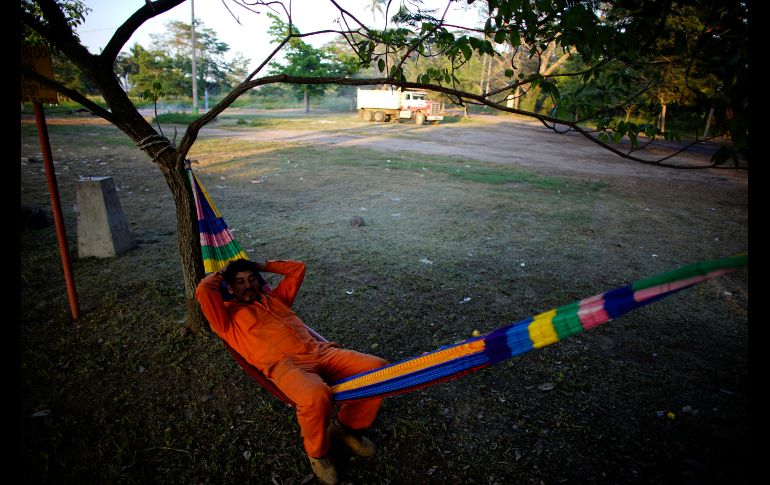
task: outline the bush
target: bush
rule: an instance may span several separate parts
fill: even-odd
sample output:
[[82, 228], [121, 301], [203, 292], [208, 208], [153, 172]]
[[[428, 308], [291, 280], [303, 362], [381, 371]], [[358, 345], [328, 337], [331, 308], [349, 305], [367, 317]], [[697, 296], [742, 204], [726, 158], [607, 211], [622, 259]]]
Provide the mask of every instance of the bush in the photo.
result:
[[199, 118], [200, 115], [193, 114], [184, 112], [170, 112], [166, 113], [160, 114], [156, 117], [158, 118], [153, 118], [152, 123], [184, 124], [185, 125], [189, 124]]

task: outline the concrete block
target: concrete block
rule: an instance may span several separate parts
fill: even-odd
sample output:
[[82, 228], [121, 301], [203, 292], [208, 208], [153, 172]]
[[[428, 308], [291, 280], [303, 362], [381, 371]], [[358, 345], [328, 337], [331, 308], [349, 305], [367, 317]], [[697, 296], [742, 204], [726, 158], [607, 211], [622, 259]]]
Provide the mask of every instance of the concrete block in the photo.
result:
[[119, 200], [112, 177], [88, 177], [78, 181], [76, 190], [77, 214], [78, 258], [95, 257], [104, 258], [117, 256], [130, 249], [134, 246]]

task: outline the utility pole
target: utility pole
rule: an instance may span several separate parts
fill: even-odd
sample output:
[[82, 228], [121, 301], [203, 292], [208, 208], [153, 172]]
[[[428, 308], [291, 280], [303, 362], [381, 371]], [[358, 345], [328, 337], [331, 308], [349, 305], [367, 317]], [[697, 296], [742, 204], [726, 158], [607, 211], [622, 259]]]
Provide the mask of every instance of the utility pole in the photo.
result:
[[192, 14], [191, 31], [192, 55], [192, 108], [193, 114], [197, 115], [199, 111], [198, 108], [197, 79], [196, 53], [195, 34], [195, 29], [194, 0], [191, 0], [191, 10]]

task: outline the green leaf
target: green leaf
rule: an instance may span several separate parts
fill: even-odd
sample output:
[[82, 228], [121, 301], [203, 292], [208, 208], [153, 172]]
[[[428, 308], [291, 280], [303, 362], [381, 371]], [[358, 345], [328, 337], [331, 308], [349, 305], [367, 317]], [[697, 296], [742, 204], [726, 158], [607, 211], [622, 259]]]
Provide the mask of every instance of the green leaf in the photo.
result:
[[484, 27], [484, 31], [486, 35], [490, 35], [492, 31], [492, 19], [490, 18], [488, 18], [486, 22]]
[[637, 134], [632, 132], [629, 132], [628, 135], [631, 142], [632, 147], [634, 147], [638, 146]]
[[503, 30], [498, 30], [495, 34], [494, 39], [495, 43], [500, 44], [504, 42], [506, 37], [506, 32]]
[[514, 71], [511, 69], [506, 69], [505, 72], [505, 76], [509, 78], [513, 76], [514, 75]]
[[385, 69], [385, 62], [381, 57], [378, 61], [378, 68], [380, 72], [383, 72]]
[[462, 52], [467, 62], [470, 59], [472, 55], [472, 51], [470, 47], [467, 43], [462, 43], [458, 46]]

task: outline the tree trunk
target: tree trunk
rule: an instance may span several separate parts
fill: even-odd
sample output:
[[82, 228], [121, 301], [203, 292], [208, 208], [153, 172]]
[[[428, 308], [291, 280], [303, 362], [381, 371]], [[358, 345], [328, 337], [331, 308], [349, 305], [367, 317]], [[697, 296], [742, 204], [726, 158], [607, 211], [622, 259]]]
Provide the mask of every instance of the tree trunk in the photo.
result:
[[304, 111], [305, 113], [309, 113], [310, 109], [309, 100], [309, 87], [305, 85], [304, 90]]
[[661, 111], [659, 119], [659, 128], [662, 133], [665, 133], [665, 127], [666, 109], [667, 105], [666, 105], [664, 97], [661, 95], [659, 97], [661, 105]]
[[197, 284], [205, 275], [203, 266], [197, 222], [197, 214], [191, 189], [183, 163], [187, 151], [181, 153], [166, 140], [162, 138], [142, 116], [121, 89], [115, 78], [109, 79], [109, 74], [101, 73], [101, 90], [105, 98], [110, 100], [109, 106], [115, 118], [115, 125], [137, 144], [160, 169], [171, 192], [175, 204], [177, 223], [177, 245], [185, 292], [186, 304], [186, 325], [192, 332], [198, 332], [205, 321], [194, 296]]
[[485, 86], [483, 92], [485, 94], [489, 92], [490, 86], [490, 73], [492, 65], [492, 57], [490, 56], [485, 56], [489, 59], [486, 65]]
[[482, 65], [481, 74], [479, 82], [479, 88], [480, 92], [482, 95], [485, 93], [484, 88], [484, 76], [485, 70], [484, 68], [486, 65], [487, 56], [482, 54], [481, 57], [482, 61]]
[[198, 282], [205, 276], [202, 260], [202, 255], [197, 224], [197, 214], [190, 184], [183, 163], [179, 162], [181, 155], [176, 153], [167, 155], [158, 162], [175, 204], [177, 220], [177, 244], [185, 292], [185, 301], [186, 311], [185, 326], [194, 333], [199, 332], [205, 321], [194, 296]]
[[704, 130], [703, 137], [704, 139], [708, 138], [710, 128], [713, 118], [714, 110], [713, 106], [709, 112], [709, 114], [707, 118], [706, 125]]
[[514, 101], [514, 109], [519, 109], [521, 97], [521, 87], [517, 86], [515, 90]]

